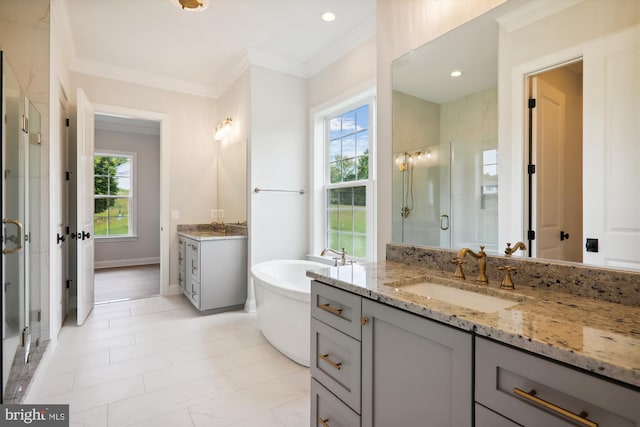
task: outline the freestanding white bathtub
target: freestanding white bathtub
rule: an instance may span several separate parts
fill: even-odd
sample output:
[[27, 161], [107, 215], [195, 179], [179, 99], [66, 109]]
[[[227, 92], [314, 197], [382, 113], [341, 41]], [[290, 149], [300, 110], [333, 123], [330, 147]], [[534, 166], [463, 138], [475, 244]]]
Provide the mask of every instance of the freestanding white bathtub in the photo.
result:
[[326, 264], [311, 261], [293, 260], [275, 260], [256, 264], [251, 268], [255, 291], [258, 326], [265, 338], [279, 351], [292, 360], [304, 366], [310, 366], [310, 279], [306, 275], [307, 270], [326, 268]]

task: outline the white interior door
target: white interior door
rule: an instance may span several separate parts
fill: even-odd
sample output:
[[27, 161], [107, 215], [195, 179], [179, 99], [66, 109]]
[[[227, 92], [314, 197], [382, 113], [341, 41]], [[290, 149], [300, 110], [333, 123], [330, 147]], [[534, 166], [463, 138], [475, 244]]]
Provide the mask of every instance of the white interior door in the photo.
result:
[[60, 323], [56, 328], [62, 327], [62, 325], [68, 312], [68, 306], [69, 292], [66, 286], [66, 282], [69, 278], [68, 273], [68, 240], [70, 237], [66, 227], [70, 224], [68, 218], [68, 185], [66, 177], [66, 171], [68, 171], [68, 130], [66, 121], [67, 115], [66, 100], [61, 97], [59, 101], [59, 115], [58, 119], [59, 123], [59, 143], [57, 157], [59, 166], [55, 186], [56, 196], [58, 200], [56, 216], [56, 226], [57, 236], [63, 237], [64, 241], [58, 238], [57, 252], [56, 256], [58, 269], [58, 280], [57, 305], [58, 313], [57, 318]]
[[563, 227], [565, 202], [563, 169], [565, 148], [565, 130], [564, 126], [565, 108], [565, 94], [538, 77], [532, 77], [531, 82], [532, 97], [536, 99], [536, 105], [533, 110], [532, 121], [535, 158], [531, 160], [536, 166], [533, 194], [535, 195], [533, 211], [534, 217], [533, 221], [536, 234], [536, 238], [533, 242], [533, 252], [537, 258], [560, 259], [565, 259], [560, 238], [560, 233]]
[[77, 324], [82, 325], [93, 308], [94, 302], [94, 235], [93, 212], [94, 208], [93, 197], [94, 180], [93, 175], [93, 160], [95, 129], [94, 123], [95, 117], [95, 110], [82, 89], [78, 89], [77, 96], [77, 129], [76, 152], [76, 232], [77, 306]]
[[585, 247], [584, 262], [591, 264], [640, 269], [640, 68], [640, 26], [635, 26], [611, 36], [594, 41], [586, 48], [584, 58], [584, 166], [583, 170], [584, 194], [584, 233], [586, 239], [598, 239], [597, 252], [590, 251]]

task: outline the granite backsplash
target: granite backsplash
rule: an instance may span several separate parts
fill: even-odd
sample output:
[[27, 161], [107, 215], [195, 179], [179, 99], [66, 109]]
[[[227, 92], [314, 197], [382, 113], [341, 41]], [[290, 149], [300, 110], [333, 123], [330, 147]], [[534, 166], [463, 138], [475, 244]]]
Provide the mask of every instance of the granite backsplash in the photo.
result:
[[[499, 266], [511, 266], [518, 269], [510, 274], [516, 287], [545, 288], [574, 295], [631, 306], [640, 306], [640, 272], [618, 270], [584, 265], [575, 263], [534, 259], [530, 258], [487, 255], [487, 269], [486, 273], [490, 283], [501, 283], [505, 272], [498, 270]], [[454, 274], [455, 266], [450, 262], [458, 255], [456, 250], [414, 246], [391, 243], [386, 246], [386, 260], [424, 267]], [[467, 257], [468, 263], [462, 266], [468, 281], [473, 281], [477, 273], [477, 262], [471, 257]], [[477, 252], [480, 248], [469, 248]]]

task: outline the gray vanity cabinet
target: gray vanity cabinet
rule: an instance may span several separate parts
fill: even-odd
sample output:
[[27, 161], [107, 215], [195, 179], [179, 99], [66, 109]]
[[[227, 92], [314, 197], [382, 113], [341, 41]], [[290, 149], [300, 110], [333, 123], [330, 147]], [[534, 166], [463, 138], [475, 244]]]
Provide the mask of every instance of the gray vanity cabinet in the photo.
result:
[[[514, 425], [555, 427], [584, 426], [615, 427], [640, 427], [640, 393], [613, 383], [559, 364], [520, 350], [477, 337], [476, 342], [475, 371], [475, 400], [484, 407], [513, 421]], [[476, 405], [476, 427], [496, 427], [483, 408]], [[576, 414], [572, 422], [570, 414]]]
[[472, 338], [470, 334], [324, 284], [314, 281], [311, 290], [311, 370], [312, 377], [311, 402], [311, 425], [322, 427], [346, 426], [379, 427], [399, 426], [406, 427], [431, 425], [441, 427], [471, 427], [472, 420]]
[[208, 240], [199, 241], [181, 236], [179, 240], [180, 244], [184, 244], [184, 266], [180, 266], [180, 274], [184, 274], [184, 282], [183, 293], [198, 310], [211, 312], [229, 310], [243, 307], [246, 299], [247, 238]]
[[362, 304], [362, 316], [367, 320], [362, 329], [362, 427], [402, 426], [406, 427], [431, 425], [442, 427], [463, 427], [472, 425], [472, 338], [470, 334], [364, 298]]

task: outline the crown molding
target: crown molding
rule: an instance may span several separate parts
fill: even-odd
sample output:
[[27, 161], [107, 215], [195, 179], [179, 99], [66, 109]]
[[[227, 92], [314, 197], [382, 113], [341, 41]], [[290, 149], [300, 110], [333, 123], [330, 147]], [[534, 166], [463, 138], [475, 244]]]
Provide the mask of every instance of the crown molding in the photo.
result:
[[96, 114], [95, 128], [101, 130], [139, 134], [147, 135], [160, 136], [160, 126], [159, 122], [152, 121], [148, 120], [125, 118], [101, 114]]
[[369, 16], [355, 28], [344, 36], [332, 43], [331, 46], [315, 56], [305, 64], [305, 78], [311, 77], [338, 60], [356, 48], [376, 35], [377, 22], [375, 13]]
[[75, 72], [86, 74], [109, 79], [117, 80], [134, 84], [199, 96], [211, 98], [216, 98], [216, 94], [212, 87], [182, 80], [163, 77], [152, 73], [110, 65], [92, 61], [77, 60], [70, 65], [70, 69]]
[[68, 15], [67, 2], [63, 0], [52, 0], [51, 2], [52, 26], [60, 37], [60, 46], [59, 46], [64, 57], [63, 59], [68, 66], [77, 60], [75, 43], [73, 39], [69, 22]]
[[528, 2], [524, 5], [497, 18], [498, 23], [508, 32], [512, 32], [577, 4], [584, 0], [537, 0]]

